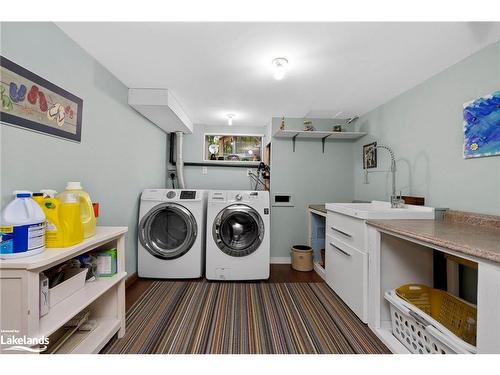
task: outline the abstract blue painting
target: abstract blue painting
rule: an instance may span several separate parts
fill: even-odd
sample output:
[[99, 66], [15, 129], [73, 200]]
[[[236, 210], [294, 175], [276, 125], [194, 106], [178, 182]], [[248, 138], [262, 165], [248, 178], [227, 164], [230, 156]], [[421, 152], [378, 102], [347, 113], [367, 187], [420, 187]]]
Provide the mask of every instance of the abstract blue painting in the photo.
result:
[[500, 91], [496, 91], [491, 94], [464, 104], [463, 116], [464, 136], [464, 158], [470, 158], [500, 155]]

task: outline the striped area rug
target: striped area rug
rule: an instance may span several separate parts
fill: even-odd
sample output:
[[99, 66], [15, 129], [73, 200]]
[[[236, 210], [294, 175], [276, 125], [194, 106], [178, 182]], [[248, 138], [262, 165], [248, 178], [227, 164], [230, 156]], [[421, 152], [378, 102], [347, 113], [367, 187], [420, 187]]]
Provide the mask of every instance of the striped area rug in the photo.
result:
[[362, 353], [390, 353], [379, 340], [324, 283], [237, 283], [165, 281], [156, 281], [127, 312], [126, 323], [126, 335], [121, 339], [114, 339], [103, 349], [102, 353], [112, 353], [241, 354]]

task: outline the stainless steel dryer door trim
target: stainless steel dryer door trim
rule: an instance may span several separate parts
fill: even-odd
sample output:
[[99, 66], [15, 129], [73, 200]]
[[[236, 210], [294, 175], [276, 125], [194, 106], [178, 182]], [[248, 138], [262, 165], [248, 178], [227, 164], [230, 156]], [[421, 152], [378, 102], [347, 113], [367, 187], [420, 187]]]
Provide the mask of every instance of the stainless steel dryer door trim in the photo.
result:
[[214, 220], [212, 231], [213, 239], [221, 251], [230, 256], [239, 257], [250, 255], [258, 249], [264, 239], [265, 229], [261, 215], [252, 207], [242, 204], [233, 204], [221, 210]]
[[[181, 257], [189, 251], [193, 245], [197, 237], [198, 231], [196, 220], [192, 213], [184, 206], [174, 203], [161, 203], [151, 209], [141, 220], [139, 224], [139, 239], [141, 244], [149, 253], [158, 258], [166, 260], [171, 260]], [[175, 215], [183, 224], [182, 228], [170, 228], [162, 226], [162, 215], [169, 213]], [[154, 234], [156, 230], [165, 232]], [[181, 234], [181, 238], [177, 237]], [[166, 235], [166, 242], [164, 240]], [[168, 245], [175, 245], [171, 247]]]

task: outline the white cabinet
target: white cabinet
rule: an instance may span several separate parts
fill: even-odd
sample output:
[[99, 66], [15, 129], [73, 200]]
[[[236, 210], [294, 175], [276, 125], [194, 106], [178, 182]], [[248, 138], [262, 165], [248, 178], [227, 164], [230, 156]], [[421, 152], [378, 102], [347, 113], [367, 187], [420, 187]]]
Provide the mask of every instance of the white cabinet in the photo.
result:
[[373, 201], [369, 203], [327, 203], [325, 206], [327, 210], [326, 247], [326, 259], [325, 278], [328, 284], [358, 316], [364, 323], [368, 323], [368, 280], [370, 259], [372, 255], [369, 250], [366, 220], [377, 219], [434, 219], [434, 209], [429, 207], [406, 205], [401, 208], [391, 208], [390, 202]]
[[354, 218], [335, 212], [328, 212], [327, 219], [327, 234], [331, 236], [336, 240], [342, 241], [351, 246], [362, 251], [366, 251], [365, 232], [365, 221], [360, 219]]
[[325, 270], [325, 279], [327, 283], [363, 322], [367, 323], [368, 319], [367, 313], [368, 291], [368, 253], [366, 243], [366, 225], [365, 220], [355, 218], [342, 214], [336, 212], [328, 211], [327, 216]]
[[332, 236], [326, 235], [326, 282], [345, 303], [365, 322], [367, 321], [367, 309], [368, 277], [368, 254], [331, 237]]

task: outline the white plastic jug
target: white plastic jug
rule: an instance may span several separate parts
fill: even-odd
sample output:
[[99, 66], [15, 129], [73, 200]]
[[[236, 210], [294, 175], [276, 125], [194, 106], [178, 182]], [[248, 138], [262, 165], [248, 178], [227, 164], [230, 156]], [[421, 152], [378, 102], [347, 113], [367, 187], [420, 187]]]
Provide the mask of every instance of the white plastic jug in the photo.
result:
[[44, 212], [40, 207], [31, 197], [31, 193], [27, 192], [16, 192], [16, 198], [6, 206], [1, 215], [0, 226], [0, 258], [15, 258], [29, 256], [37, 254], [45, 250], [45, 232], [46, 218]]

